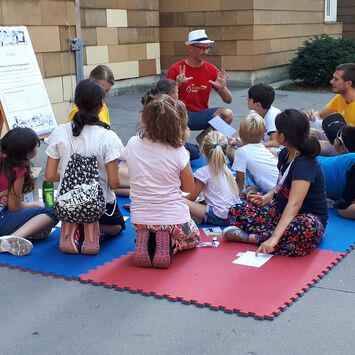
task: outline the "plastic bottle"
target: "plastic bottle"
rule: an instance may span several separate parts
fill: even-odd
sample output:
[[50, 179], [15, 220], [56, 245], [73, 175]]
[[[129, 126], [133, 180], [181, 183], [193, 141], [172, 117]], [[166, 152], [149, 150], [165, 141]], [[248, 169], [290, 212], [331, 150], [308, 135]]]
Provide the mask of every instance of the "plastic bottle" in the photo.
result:
[[53, 207], [54, 205], [54, 187], [53, 182], [46, 181], [44, 180], [42, 185], [43, 201], [45, 205], [45, 207]]

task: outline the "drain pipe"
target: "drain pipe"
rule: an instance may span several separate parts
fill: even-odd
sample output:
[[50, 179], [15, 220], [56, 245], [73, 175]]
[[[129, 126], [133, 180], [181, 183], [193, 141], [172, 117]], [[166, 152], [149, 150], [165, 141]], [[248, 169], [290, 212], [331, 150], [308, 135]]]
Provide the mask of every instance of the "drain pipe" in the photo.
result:
[[70, 50], [75, 53], [76, 67], [76, 81], [78, 82], [84, 79], [83, 64], [83, 44], [81, 31], [81, 27], [80, 4], [80, 0], [75, 0], [75, 5], [74, 3], [75, 8], [76, 24], [76, 37], [73, 38], [69, 38]]

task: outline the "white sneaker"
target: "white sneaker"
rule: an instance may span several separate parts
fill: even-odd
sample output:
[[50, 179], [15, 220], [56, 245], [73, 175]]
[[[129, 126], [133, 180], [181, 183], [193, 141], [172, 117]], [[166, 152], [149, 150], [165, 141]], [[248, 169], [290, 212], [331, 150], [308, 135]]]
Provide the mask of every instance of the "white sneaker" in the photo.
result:
[[24, 238], [10, 235], [8, 236], [4, 236], [0, 237], [0, 253], [5, 252], [7, 252], [13, 255], [19, 256], [23, 256], [28, 254], [32, 251], [33, 247], [32, 243], [28, 240]]

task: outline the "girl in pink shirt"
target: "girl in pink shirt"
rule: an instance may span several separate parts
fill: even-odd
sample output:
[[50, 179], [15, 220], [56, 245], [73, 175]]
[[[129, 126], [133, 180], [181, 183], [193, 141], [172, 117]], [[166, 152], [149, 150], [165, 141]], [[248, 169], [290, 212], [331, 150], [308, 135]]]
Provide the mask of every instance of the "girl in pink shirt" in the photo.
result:
[[188, 133], [186, 107], [181, 101], [175, 101], [167, 95], [162, 95], [157, 98], [153, 98], [144, 106], [142, 114], [142, 126], [138, 136], [132, 137], [128, 142], [123, 154], [123, 158], [127, 163], [130, 178], [131, 216], [131, 221], [136, 234], [136, 252], [134, 256], [135, 265], [146, 267], [168, 268], [171, 261], [173, 243], [177, 250], [181, 250], [195, 247], [199, 239], [199, 230], [191, 219], [188, 206], [182, 195], [182, 191], [190, 193], [194, 190], [194, 181], [189, 160], [189, 155], [183, 145]]
[[49, 235], [52, 227], [59, 222], [52, 208], [44, 208], [43, 203], [38, 201], [30, 202], [23, 202], [21, 198], [23, 193], [32, 191], [34, 187], [34, 182], [30, 167], [30, 161], [36, 154], [40, 142], [35, 132], [31, 129], [18, 127], [11, 130], [1, 139], [0, 146], [0, 246], [0, 252], [8, 252], [14, 255], [25, 255], [32, 251], [32, 244], [28, 239], [36, 240], [45, 238]]

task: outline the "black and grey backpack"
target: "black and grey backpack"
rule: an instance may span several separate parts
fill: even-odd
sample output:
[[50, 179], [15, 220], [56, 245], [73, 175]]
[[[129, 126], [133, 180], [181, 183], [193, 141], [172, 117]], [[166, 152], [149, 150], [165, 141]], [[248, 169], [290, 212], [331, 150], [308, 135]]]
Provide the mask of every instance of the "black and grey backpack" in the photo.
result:
[[61, 186], [54, 208], [60, 220], [65, 222], [74, 223], [92, 223], [99, 220], [105, 212], [105, 199], [104, 192], [99, 183], [99, 172], [97, 156], [101, 146], [94, 155], [88, 157], [75, 153], [74, 144], [70, 125], [67, 125], [67, 131], [73, 152], [65, 170]]

